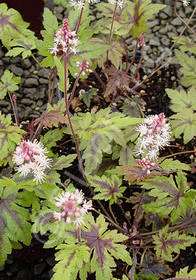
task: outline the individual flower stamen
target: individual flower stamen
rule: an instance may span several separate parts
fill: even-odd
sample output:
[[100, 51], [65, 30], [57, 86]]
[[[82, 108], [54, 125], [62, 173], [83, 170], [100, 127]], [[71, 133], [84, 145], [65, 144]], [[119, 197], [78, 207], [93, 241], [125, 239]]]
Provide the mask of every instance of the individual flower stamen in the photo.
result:
[[42, 183], [45, 180], [44, 173], [46, 169], [51, 167], [51, 159], [50, 159], [45, 155], [48, 151], [42, 146], [43, 145], [36, 140], [32, 142], [28, 140], [28, 141], [23, 140], [20, 144], [21, 145], [17, 146], [15, 152], [13, 156], [13, 162], [19, 166], [16, 168], [18, 173], [20, 173], [20, 176], [27, 176], [31, 171], [33, 174], [36, 182]]
[[86, 213], [87, 215], [88, 210], [92, 209], [92, 206], [91, 201], [88, 201], [84, 200], [84, 195], [82, 191], [76, 190], [75, 193], [69, 192], [69, 191], [61, 193], [58, 197], [55, 197], [56, 202], [55, 205], [60, 208], [61, 208], [61, 212], [55, 212], [54, 214], [54, 218], [60, 220], [65, 220], [65, 222], [69, 224], [74, 223], [78, 226], [83, 222], [83, 218]]

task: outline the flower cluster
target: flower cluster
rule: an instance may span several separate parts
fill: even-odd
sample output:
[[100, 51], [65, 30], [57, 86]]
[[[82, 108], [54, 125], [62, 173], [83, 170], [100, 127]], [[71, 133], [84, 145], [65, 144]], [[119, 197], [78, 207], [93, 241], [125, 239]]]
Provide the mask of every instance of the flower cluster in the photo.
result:
[[30, 140], [26, 141], [23, 140], [20, 144], [21, 145], [17, 146], [15, 152], [13, 156], [13, 162], [18, 165], [17, 170], [19, 174], [20, 172], [20, 176], [26, 176], [30, 173], [32, 172], [34, 176], [36, 182], [42, 183], [45, 180], [44, 173], [46, 169], [51, 167], [51, 159], [50, 159], [45, 155], [47, 152], [46, 148], [43, 147], [40, 143], [35, 140], [33, 142], [29, 141]]
[[118, 7], [122, 9], [123, 8], [125, 4], [124, 5], [124, 0], [108, 0], [109, 2], [109, 3], [113, 4], [117, 4], [117, 8]]
[[141, 124], [137, 127], [137, 131], [141, 132], [140, 133], [140, 135], [138, 139], [137, 146], [138, 147], [137, 154], [140, 155], [148, 156], [149, 160], [153, 160], [157, 158], [159, 150], [168, 145], [169, 144], [170, 136], [170, 125], [166, 123], [166, 121], [164, 113], [162, 113], [158, 115], [151, 115], [145, 118], [144, 123], [145, 124]]
[[190, 2], [191, 1], [183, 0], [183, 4], [184, 6], [188, 6]]
[[150, 172], [150, 168], [155, 166], [155, 163], [150, 161], [148, 158], [148, 156], [144, 157], [146, 158], [140, 159], [135, 159], [135, 162], [144, 168], [141, 169], [148, 172], [147, 173], [148, 175]]
[[[85, 4], [85, 1], [79, 0], [71, 0], [70, 2], [70, 6], [72, 6], [76, 8], [80, 9], [84, 8]], [[88, 3], [91, 4], [95, 4], [99, 2], [99, 0], [88, 0]]]
[[[89, 72], [89, 73], [93, 71], [87, 67], [89, 67], [89, 63], [85, 60], [87, 59], [82, 59], [84, 60], [80, 63], [81, 62], [76, 62], [78, 68], [79, 66], [80, 68], [81, 74], [84, 75], [85, 75], [85, 72]], [[78, 73], [75, 73], [75, 75], [78, 75]]]
[[54, 218], [60, 220], [64, 219], [66, 223], [71, 224], [72, 222], [79, 226], [83, 221], [84, 214], [86, 214], [88, 210], [92, 209], [92, 206], [91, 201], [88, 201], [84, 200], [84, 194], [80, 191], [76, 189], [75, 193], [69, 192], [69, 191], [61, 193], [58, 197], [55, 197], [56, 202], [55, 205], [60, 208], [61, 208], [61, 212], [55, 212], [54, 214]]
[[54, 47], [50, 48], [50, 52], [56, 56], [62, 56], [63, 54], [64, 53], [69, 54], [74, 53], [74, 55], [77, 51], [77, 46], [79, 41], [76, 35], [76, 32], [74, 31], [71, 32], [69, 28], [69, 23], [68, 19], [65, 19], [63, 23], [63, 27], [55, 34], [54, 43]]

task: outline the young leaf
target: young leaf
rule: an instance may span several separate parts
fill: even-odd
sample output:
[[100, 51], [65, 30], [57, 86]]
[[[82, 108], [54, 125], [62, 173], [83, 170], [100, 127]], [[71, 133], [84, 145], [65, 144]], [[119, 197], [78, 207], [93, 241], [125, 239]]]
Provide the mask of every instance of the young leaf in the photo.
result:
[[82, 92], [82, 94], [80, 96], [80, 100], [83, 100], [84, 102], [87, 106], [88, 107], [90, 107], [91, 99], [92, 101], [93, 96], [97, 94], [97, 90], [94, 88], [91, 89], [87, 91]]
[[10, 114], [5, 117], [5, 116], [0, 113], [0, 151], [1, 149], [0, 158], [0, 164], [2, 165], [6, 165], [8, 162], [12, 168], [13, 164], [12, 159], [12, 157], [17, 143], [18, 145], [22, 138], [22, 134], [26, 132], [25, 131], [16, 126], [12, 126], [11, 123], [12, 122]]
[[121, 187], [122, 181], [121, 179], [116, 176], [107, 177], [103, 175], [102, 177], [94, 176], [93, 176], [89, 178], [92, 185], [92, 186], [96, 188], [94, 190], [96, 194], [94, 197], [94, 199], [98, 199], [107, 201], [108, 199], [109, 201], [109, 203], [112, 204], [117, 202], [118, 198], [122, 197], [124, 190], [125, 192], [126, 187]]
[[124, 179], [128, 181], [131, 185], [134, 182], [141, 183], [139, 182], [145, 181], [145, 179], [154, 177], [155, 176], [154, 172], [152, 172], [148, 174], [147, 171], [148, 170], [143, 170], [142, 167], [138, 166], [131, 166], [127, 165], [129, 166], [117, 166], [117, 169], [120, 170], [121, 174], [124, 175], [125, 175], [125, 177]]
[[39, 124], [43, 127], [53, 128], [51, 127], [56, 126], [58, 126], [59, 123], [66, 124], [64, 123], [68, 124], [68, 122], [67, 117], [64, 116], [60, 113], [62, 112], [51, 110], [53, 111], [49, 111], [47, 110], [42, 113], [41, 117], [37, 118], [34, 122], [34, 126], [37, 126], [35, 125]]
[[162, 161], [160, 165], [164, 170], [172, 171], [170, 170], [188, 170], [186, 171], [190, 170], [190, 166], [187, 164], [183, 163], [178, 160], [169, 159], [165, 159], [164, 161], [163, 159], [163, 163]]
[[190, 277], [193, 278], [191, 277], [196, 277], [196, 268], [192, 269], [188, 274], [189, 266], [187, 266], [182, 269], [180, 269], [180, 271], [176, 273], [176, 277], [181, 278], [179, 277], [183, 278], [187, 278], [187, 279], [189, 278], [191, 280]]
[[111, 65], [108, 69], [107, 67], [104, 72], [106, 73], [108, 77], [108, 81], [106, 87], [106, 89], [104, 93], [104, 97], [108, 96], [111, 94], [115, 97], [117, 93], [121, 93], [124, 91], [130, 91], [129, 84], [129, 75], [123, 71], [117, 70], [115, 66]]
[[186, 109], [195, 110], [196, 112], [196, 104], [195, 91], [196, 91], [194, 87], [191, 87], [187, 93], [182, 89], [178, 91], [179, 90], [166, 89], [167, 94], [171, 100], [172, 104], [170, 107], [173, 112], [180, 113], [184, 111]]
[[173, 133], [176, 138], [178, 138], [182, 133], [183, 135], [184, 143], [186, 144], [195, 136], [196, 126], [196, 113], [193, 113], [193, 111], [189, 109], [184, 109], [183, 112], [175, 114], [170, 117], [170, 121], [172, 128]]
[[9, 70], [5, 70], [1, 78], [0, 87], [0, 99], [2, 99], [6, 96], [7, 92], [13, 92], [19, 89], [18, 85], [20, 82], [20, 77], [15, 77], [14, 78], [13, 73], [12, 74]]
[[189, 236], [191, 235], [187, 236], [186, 234], [181, 234], [177, 231], [168, 233], [168, 226], [166, 226], [166, 227], [159, 231], [159, 235], [153, 235], [154, 243], [157, 246], [155, 247], [157, 258], [161, 257], [164, 260], [172, 262], [173, 258], [172, 253], [180, 253], [180, 250], [192, 245], [196, 241], [195, 237]]

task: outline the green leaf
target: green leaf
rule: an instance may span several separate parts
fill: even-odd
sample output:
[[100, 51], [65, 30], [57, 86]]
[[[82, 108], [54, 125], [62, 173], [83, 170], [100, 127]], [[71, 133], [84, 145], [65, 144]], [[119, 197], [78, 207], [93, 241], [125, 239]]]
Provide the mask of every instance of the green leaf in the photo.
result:
[[[15, 188], [13, 187], [17, 184], [10, 180], [7, 180], [8, 185], [9, 184], [7, 192], [6, 180], [7, 179], [2, 179], [4, 180], [0, 180], [0, 189], [1, 193], [0, 208], [0, 265], [2, 266], [7, 258], [7, 254], [10, 254], [12, 250], [12, 242], [15, 242], [15, 248], [17, 243], [18, 245], [18, 241], [22, 242], [26, 245], [30, 245], [31, 239], [31, 225], [29, 222], [30, 219], [29, 210], [24, 208], [20, 206], [20, 195], [17, 191], [17, 187]], [[12, 189], [12, 193], [10, 193], [11, 187]], [[14, 201], [17, 197], [17, 202]]]
[[182, 67], [181, 66], [180, 71], [184, 74], [185, 78], [181, 79], [181, 82], [186, 86], [192, 86], [196, 87], [196, 59], [194, 56], [190, 56], [184, 53], [179, 51], [180, 50], [175, 50], [175, 54], [178, 59], [179, 62]]
[[5, 70], [1, 78], [0, 87], [0, 99], [3, 99], [6, 95], [9, 92], [13, 92], [19, 89], [18, 85], [20, 82], [20, 77], [15, 77], [14, 78], [13, 73], [12, 74], [9, 70]]
[[129, 252], [126, 250], [126, 246], [121, 243], [127, 239], [127, 237], [120, 233], [117, 233], [117, 230], [108, 230], [108, 222], [107, 224], [102, 214], [98, 217], [95, 222], [93, 216], [89, 214], [86, 219], [85, 224], [81, 232], [81, 236], [86, 242], [86, 246], [93, 250], [93, 255], [91, 261], [91, 272], [96, 272], [96, 278], [100, 280], [102, 276], [105, 279], [112, 279], [111, 268], [116, 268], [116, 264], [113, 259], [119, 259], [125, 262], [131, 266], [132, 262]]
[[164, 170], [172, 171], [170, 170], [188, 170], [186, 171], [190, 170], [190, 166], [187, 164], [183, 163], [178, 160], [169, 159], [165, 159], [164, 161], [163, 159], [163, 163], [162, 161], [160, 165]]
[[196, 43], [193, 42], [191, 38], [184, 36], [179, 37], [181, 38], [177, 37], [173, 37], [173, 42], [176, 42], [176, 40], [178, 44], [180, 44], [179, 48], [182, 53], [183, 51], [183, 53], [187, 51], [192, 52], [190, 53], [196, 54]]
[[54, 45], [54, 37], [59, 28], [58, 26], [58, 22], [56, 16], [52, 14], [52, 12], [47, 8], [45, 8], [44, 11], [43, 16], [43, 20], [44, 30], [41, 31], [41, 34], [43, 38], [43, 40], [37, 40], [36, 42], [36, 46], [39, 52], [39, 54], [45, 57], [40, 64], [40, 66], [45, 67], [50, 67], [51, 69], [55, 66], [54, 61], [54, 56], [50, 53], [49, 48], [52, 48]]
[[82, 243], [70, 243], [68, 244], [62, 244], [57, 247], [58, 252], [56, 253], [55, 258], [58, 262], [53, 269], [55, 273], [52, 279], [56, 280], [63, 279], [66, 274], [66, 279], [69, 280], [76, 279], [77, 277], [78, 272], [84, 267], [85, 263], [88, 263], [90, 259], [90, 251], [89, 247]]
[[16, 126], [12, 126], [11, 123], [11, 115], [7, 115], [6, 117], [0, 113], [0, 151], [1, 149], [0, 158], [0, 164], [2, 165], [6, 165], [8, 162], [12, 168], [13, 165], [12, 158], [16, 145], [17, 144], [19, 144], [22, 138], [22, 134], [26, 132]]
[[184, 277], [188, 278], [188, 276], [190, 280], [191, 280], [190, 277], [196, 277], [196, 268], [192, 269], [188, 274], [189, 267], [187, 266], [182, 269], [180, 269], [180, 271], [176, 273], [176, 277], [183, 278], [181, 277], [186, 278]]
[[171, 110], [177, 113], [181, 113], [182, 112], [186, 109], [190, 109], [194, 111], [195, 110], [196, 112], [196, 99], [195, 97], [196, 93], [196, 89], [193, 87], [191, 87], [187, 93], [182, 89], [178, 91], [179, 90], [166, 89], [166, 92], [170, 99], [171, 99], [172, 105], [170, 105]]
[[189, 109], [184, 109], [183, 112], [175, 114], [170, 117], [170, 122], [172, 127], [172, 131], [175, 137], [178, 138], [182, 133], [183, 135], [184, 143], [186, 144], [195, 136], [196, 128], [196, 113], [193, 113], [193, 111]]
[[172, 223], [178, 219], [186, 214], [186, 210], [190, 207], [194, 207], [195, 199], [194, 195], [188, 195], [193, 192], [188, 185], [184, 173], [180, 170], [176, 179], [176, 183], [172, 178], [168, 178], [161, 176], [153, 177], [155, 178], [147, 180], [143, 183], [143, 187], [150, 190], [149, 195], [155, 197], [156, 197], [156, 201], [144, 205], [143, 208], [153, 213], [157, 213], [160, 216], [166, 216], [170, 215]]
[[108, 199], [110, 205], [117, 202], [118, 199], [123, 196], [123, 192], [125, 191], [126, 187], [122, 187], [122, 179], [114, 175], [109, 177], [108, 175], [107, 177], [103, 175], [102, 177], [96, 176], [95, 175], [91, 177], [88, 177], [93, 187], [96, 194], [94, 195], [94, 199], [98, 199], [107, 201]]
[[10, 44], [12, 41], [12, 39], [17, 39], [22, 38], [22, 40], [26, 37], [32, 38], [33, 36], [33, 32], [27, 29], [29, 25], [29, 23], [24, 22], [19, 12], [13, 9], [8, 9], [7, 5], [5, 3], [1, 3], [3, 4], [0, 4], [0, 37], [2, 42], [5, 47], [9, 50], [11, 46]]
[[66, 156], [64, 155], [60, 156], [54, 163], [52, 167], [53, 170], [63, 170], [61, 169], [67, 168], [71, 166], [73, 161], [76, 159], [77, 155], [78, 154], [70, 154]]
[[154, 240], [156, 253], [157, 258], [161, 257], [163, 259], [167, 261], [173, 262], [173, 258], [172, 253], [176, 253], [179, 254], [181, 249], [186, 249], [186, 247], [190, 246], [194, 243], [196, 242], [196, 238], [189, 235], [188, 237], [186, 234], [181, 234], [177, 231], [168, 233], [168, 225], [161, 230], [160, 229], [159, 234], [158, 236], [154, 235], [152, 236]]
[[19, 55], [20, 54], [22, 54], [22, 58], [25, 59], [27, 57], [32, 55], [32, 50], [36, 49], [35, 43], [35, 39], [33, 38], [23, 38], [19, 39], [13, 40], [12, 41], [10, 44], [11, 47], [14, 47], [6, 53], [6, 56], [13, 56], [15, 57]]
[[94, 88], [91, 89], [87, 91], [82, 92], [82, 94], [80, 96], [80, 100], [83, 100], [84, 102], [87, 106], [88, 107], [90, 107], [90, 104], [92, 99], [94, 95], [97, 95], [97, 90]]

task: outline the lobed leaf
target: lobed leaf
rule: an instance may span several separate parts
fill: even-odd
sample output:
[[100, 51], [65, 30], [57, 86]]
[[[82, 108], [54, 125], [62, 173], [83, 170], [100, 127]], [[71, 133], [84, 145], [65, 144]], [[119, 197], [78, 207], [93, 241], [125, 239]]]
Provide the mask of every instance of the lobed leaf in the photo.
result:
[[20, 78], [18, 77], [14, 77], [13, 74], [9, 70], [5, 70], [1, 78], [0, 87], [0, 99], [3, 99], [6, 95], [9, 92], [13, 92], [19, 89], [18, 85], [20, 82]]

